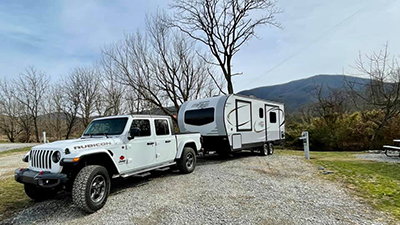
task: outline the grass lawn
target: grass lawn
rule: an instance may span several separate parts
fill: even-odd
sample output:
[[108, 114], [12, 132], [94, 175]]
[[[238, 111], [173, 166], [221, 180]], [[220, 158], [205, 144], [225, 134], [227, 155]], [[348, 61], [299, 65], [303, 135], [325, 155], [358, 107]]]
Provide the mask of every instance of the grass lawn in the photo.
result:
[[[29, 197], [25, 194], [23, 185], [15, 181], [13, 177], [12, 178], [0, 179], [0, 221], [8, 217], [14, 212], [18, 211], [27, 206], [33, 203], [32, 202]], [[31, 147], [22, 148], [16, 149], [0, 152], [0, 159], [1, 159], [7, 156], [12, 155], [19, 153], [25, 153], [29, 151]]]
[[[357, 152], [310, 152], [311, 158], [309, 162], [314, 164], [316, 166], [322, 165], [326, 170], [336, 172], [333, 174], [323, 175], [324, 178], [339, 182], [350, 189], [352, 193], [353, 193], [360, 197], [377, 209], [387, 212], [392, 215], [397, 219], [400, 220], [400, 164], [393, 163], [379, 162], [359, 159], [356, 155], [363, 153]], [[276, 154], [287, 155], [299, 155], [304, 156], [303, 151], [282, 150], [278, 150]]]
[[32, 200], [25, 194], [23, 185], [15, 181], [14, 178], [7, 178], [9, 179], [0, 180], [0, 221], [6, 218], [12, 214], [12, 213], [32, 204]]
[[0, 157], [8, 156], [13, 154], [18, 153], [24, 152], [27, 153], [32, 147], [33, 146], [29, 146], [27, 147], [19, 148], [5, 151], [1, 152], [0, 153]]

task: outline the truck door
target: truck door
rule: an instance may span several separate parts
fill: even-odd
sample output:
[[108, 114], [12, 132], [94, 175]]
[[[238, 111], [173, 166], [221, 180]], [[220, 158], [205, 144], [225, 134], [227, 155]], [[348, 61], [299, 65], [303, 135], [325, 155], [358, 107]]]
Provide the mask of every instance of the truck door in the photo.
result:
[[175, 137], [171, 132], [171, 124], [169, 124], [169, 120], [165, 119], [155, 119], [154, 121], [154, 125], [156, 133], [156, 160], [158, 163], [162, 163], [172, 161], [175, 159], [176, 151], [177, 150]]
[[128, 166], [132, 169], [138, 169], [147, 167], [152, 165], [156, 163], [155, 156], [155, 134], [151, 131], [150, 120], [148, 119], [133, 119], [131, 126], [131, 130], [133, 127], [134, 131], [134, 138], [130, 140], [127, 144]]
[[266, 117], [265, 115], [266, 121], [266, 132], [267, 141], [270, 141], [279, 140], [280, 138], [279, 124], [280, 124], [279, 118], [280, 118], [279, 112], [279, 107], [275, 106], [270, 106], [266, 105], [265, 107]]

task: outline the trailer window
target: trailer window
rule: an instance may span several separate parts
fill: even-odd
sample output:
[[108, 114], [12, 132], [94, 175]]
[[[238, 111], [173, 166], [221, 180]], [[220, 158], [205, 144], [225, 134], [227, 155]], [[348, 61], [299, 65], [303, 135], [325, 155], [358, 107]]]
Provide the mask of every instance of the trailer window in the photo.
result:
[[277, 119], [276, 112], [270, 112], [270, 123], [276, 123], [277, 121]]
[[259, 108], [259, 116], [260, 118], [264, 118], [264, 112], [263, 108]]
[[163, 119], [157, 119], [153, 122], [155, 123], [156, 134], [157, 136], [162, 135], [169, 135], [169, 130], [168, 121]]
[[252, 131], [252, 107], [251, 102], [240, 100], [236, 100], [236, 121], [237, 131]]
[[201, 109], [186, 111], [185, 114], [185, 123], [188, 124], [192, 125], [199, 126], [207, 124], [214, 122], [214, 108], [204, 108], [206, 109]]

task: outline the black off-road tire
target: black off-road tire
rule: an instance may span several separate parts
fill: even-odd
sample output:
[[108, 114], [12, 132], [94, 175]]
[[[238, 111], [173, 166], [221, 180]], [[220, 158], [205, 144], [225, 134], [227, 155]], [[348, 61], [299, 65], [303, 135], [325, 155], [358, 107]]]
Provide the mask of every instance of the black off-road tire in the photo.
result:
[[260, 155], [263, 156], [267, 156], [269, 151], [269, 143], [264, 143], [262, 147], [260, 147]]
[[268, 155], [273, 155], [274, 151], [274, 147], [273, 143], [269, 143], [268, 150]]
[[24, 184], [24, 189], [26, 194], [32, 199], [36, 201], [41, 201], [49, 199], [53, 197], [57, 194], [57, 190], [55, 189], [44, 188], [40, 188], [32, 184]]
[[177, 165], [180, 172], [186, 174], [193, 172], [195, 168], [196, 164], [196, 154], [194, 150], [190, 147], [185, 147], [180, 158], [177, 162]]
[[[81, 169], [74, 181], [72, 191], [72, 197], [74, 204], [82, 210], [87, 213], [92, 213], [102, 208], [105, 204], [107, 200], [110, 190], [111, 183], [109, 175], [107, 169], [102, 166], [96, 165], [90, 165]], [[99, 201], [92, 200], [92, 193], [97, 192], [97, 186], [100, 191], [104, 190], [102, 197], [99, 197]], [[102, 178], [104, 182], [104, 188], [99, 187], [96, 182], [98, 178]], [[92, 190], [96, 189], [96, 191]]]

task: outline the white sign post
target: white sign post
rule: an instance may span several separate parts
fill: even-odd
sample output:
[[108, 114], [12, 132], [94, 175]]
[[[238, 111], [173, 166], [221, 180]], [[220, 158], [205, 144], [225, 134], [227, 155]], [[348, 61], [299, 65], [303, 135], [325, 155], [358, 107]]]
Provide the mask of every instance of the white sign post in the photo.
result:
[[302, 140], [303, 140], [304, 147], [305, 157], [306, 159], [310, 159], [309, 146], [309, 136], [308, 131], [304, 131], [299, 139]]
[[47, 143], [46, 134], [46, 132], [43, 132], [43, 143]]

